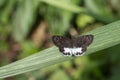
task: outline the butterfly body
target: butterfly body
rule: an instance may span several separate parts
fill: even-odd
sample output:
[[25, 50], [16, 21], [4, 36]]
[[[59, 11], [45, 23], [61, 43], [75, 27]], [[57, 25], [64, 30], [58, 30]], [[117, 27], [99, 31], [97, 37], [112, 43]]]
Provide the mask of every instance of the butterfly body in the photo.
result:
[[63, 55], [68, 56], [82, 56], [86, 50], [87, 49], [87, 45], [88, 46], [92, 43], [93, 39], [93, 35], [86, 35], [76, 38], [75, 37], [69, 38], [61, 36], [53, 36], [52, 39], [54, 44], [58, 47], [59, 47], [59, 51], [63, 53]]

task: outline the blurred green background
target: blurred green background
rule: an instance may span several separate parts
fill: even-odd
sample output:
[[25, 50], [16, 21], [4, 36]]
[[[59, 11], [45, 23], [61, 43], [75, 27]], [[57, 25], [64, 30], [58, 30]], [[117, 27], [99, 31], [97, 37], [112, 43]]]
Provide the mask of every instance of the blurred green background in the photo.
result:
[[[58, 35], [71, 36], [69, 35], [77, 36], [81, 34], [92, 30], [103, 25], [105, 25], [120, 19], [120, 0], [0, 0], [0, 66], [2, 66], [6, 65], [15, 61], [26, 57], [35, 53], [39, 51], [53, 46], [54, 45], [51, 40], [52, 35]], [[84, 56], [68, 61], [58, 64], [42, 69], [34, 71], [11, 77], [6, 78], [0, 80], [120, 80], [120, 45], [116, 45], [116, 46], [100, 51], [90, 55]]]

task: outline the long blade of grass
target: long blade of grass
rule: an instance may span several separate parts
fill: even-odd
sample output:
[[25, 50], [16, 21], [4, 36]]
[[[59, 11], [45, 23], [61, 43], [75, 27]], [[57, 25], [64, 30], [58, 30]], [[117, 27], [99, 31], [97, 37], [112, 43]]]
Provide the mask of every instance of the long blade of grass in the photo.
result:
[[65, 3], [65, 1], [56, 0], [58, 1], [54, 0], [39, 0], [42, 2], [46, 3], [55, 7], [63, 9], [68, 11], [75, 12], [75, 13], [86, 12], [87, 10], [86, 9], [73, 4], [67, 3]]
[[[39, 52], [35, 54], [18, 61], [15, 62], [7, 65], [0, 68], [0, 78], [4, 78], [19, 74], [34, 70], [42, 68], [58, 63], [62, 62], [66, 60], [70, 60], [72, 58], [70, 57], [66, 57], [62, 56], [57, 47], [51, 47], [53, 48], [49, 48]], [[86, 54], [86, 55], [103, 49], [119, 44], [120, 44], [120, 21], [117, 21], [115, 22], [102, 27], [95, 29], [90, 32], [89, 32], [85, 34], [93, 34], [94, 36], [94, 42], [89, 46], [87, 51]]]

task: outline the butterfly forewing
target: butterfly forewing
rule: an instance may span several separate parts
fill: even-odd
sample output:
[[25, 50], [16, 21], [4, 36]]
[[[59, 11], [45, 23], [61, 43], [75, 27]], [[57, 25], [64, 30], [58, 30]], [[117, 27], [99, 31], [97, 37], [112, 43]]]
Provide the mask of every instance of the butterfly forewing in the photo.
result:
[[93, 35], [83, 35], [85, 36], [78, 37], [76, 40], [77, 44], [80, 46], [86, 46], [86, 47], [90, 45], [93, 41], [93, 37], [94, 39]]
[[72, 45], [70, 39], [66, 37], [60, 36], [53, 36], [52, 39], [54, 44], [59, 47], [72, 47]]

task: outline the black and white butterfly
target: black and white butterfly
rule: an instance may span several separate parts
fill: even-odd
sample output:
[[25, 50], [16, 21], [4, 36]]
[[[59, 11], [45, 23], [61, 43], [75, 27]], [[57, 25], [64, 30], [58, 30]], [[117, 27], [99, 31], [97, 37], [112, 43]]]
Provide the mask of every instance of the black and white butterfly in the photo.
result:
[[54, 44], [58, 47], [59, 47], [59, 51], [61, 52], [66, 56], [82, 56], [85, 52], [87, 50], [87, 46], [89, 46], [93, 41], [94, 36], [92, 35], [84, 35], [76, 38], [74, 37], [69, 38], [62, 36], [53, 36], [52, 39]]

